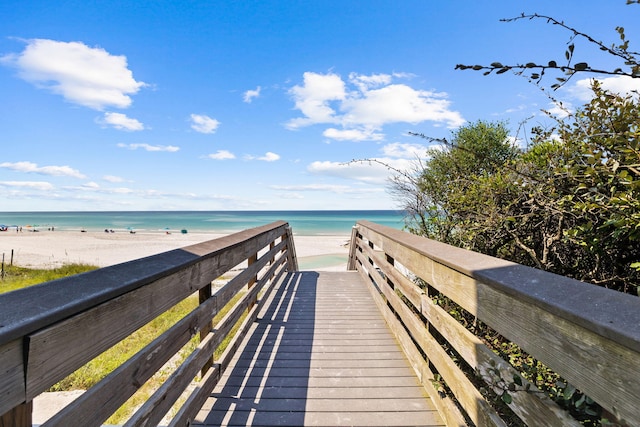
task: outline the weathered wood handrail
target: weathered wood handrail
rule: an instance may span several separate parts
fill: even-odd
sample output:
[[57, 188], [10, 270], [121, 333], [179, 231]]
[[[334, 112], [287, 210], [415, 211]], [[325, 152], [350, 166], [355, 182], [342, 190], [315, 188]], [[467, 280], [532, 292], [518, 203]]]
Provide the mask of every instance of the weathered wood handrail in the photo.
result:
[[[271, 224], [187, 247], [0, 295], [0, 426], [31, 426], [32, 399], [125, 337], [196, 292], [200, 293], [200, 304], [189, 314], [48, 421], [45, 426], [99, 425], [121, 406], [129, 397], [184, 346], [197, 332], [201, 334], [200, 343], [170, 377], [132, 417], [126, 425], [156, 425], [201, 370], [202, 380], [171, 421], [171, 425], [186, 425], [200, 407], [212, 389], [273, 286], [286, 270], [298, 270], [291, 230], [286, 222], [278, 221]], [[214, 351], [248, 309], [248, 315], [220, 359], [211, 363]], [[212, 282], [240, 264], [245, 268], [215, 293], [210, 292]], [[218, 324], [212, 325], [213, 316], [248, 284], [249, 288]]]
[[[530, 384], [509, 364], [499, 357], [430, 298], [429, 287], [451, 299], [461, 307], [552, 369], [603, 407], [624, 425], [640, 425], [640, 302], [639, 298], [447, 245], [366, 221], [359, 221], [354, 228], [352, 236], [349, 269], [356, 269], [369, 278], [378, 302], [425, 387], [430, 393], [448, 425], [465, 425], [465, 417], [478, 426], [501, 426], [506, 424], [459, 365], [467, 365], [467, 372], [473, 371], [499, 396], [507, 390], [512, 401], [507, 405], [525, 424], [533, 426], [580, 426], [571, 416]], [[449, 391], [436, 393], [432, 382], [437, 372]], [[458, 365], [451, 359], [451, 350], [458, 354]], [[464, 412], [460, 410], [447, 395], [453, 395]], [[429, 285], [421, 288], [417, 279]]]

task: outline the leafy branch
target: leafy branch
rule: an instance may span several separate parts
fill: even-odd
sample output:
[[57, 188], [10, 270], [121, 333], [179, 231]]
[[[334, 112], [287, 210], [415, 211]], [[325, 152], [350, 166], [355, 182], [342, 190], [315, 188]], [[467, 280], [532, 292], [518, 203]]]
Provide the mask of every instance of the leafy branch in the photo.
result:
[[[546, 64], [530, 62], [524, 64], [506, 65], [499, 62], [494, 62], [489, 65], [473, 65], [457, 64], [455, 69], [464, 70], [484, 71], [484, 76], [492, 73], [501, 74], [511, 70], [517, 75], [527, 75], [529, 79], [539, 82], [548, 70], [554, 70], [563, 72], [566, 77], [557, 77], [557, 83], [550, 86], [555, 90], [567, 83], [575, 73], [585, 73], [622, 76], [634, 78], [640, 78], [640, 53], [629, 50], [629, 40], [626, 39], [624, 27], [615, 27], [620, 39], [620, 44], [608, 46], [587, 34], [576, 29], [552, 17], [535, 13], [527, 15], [523, 13], [520, 17], [501, 19], [502, 22], [512, 22], [524, 19], [543, 19], [550, 24], [560, 26], [571, 33], [565, 53], [565, 63], [559, 63], [552, 59]], [[573, 63], [575, 47], [574, 41], [578, 38], [585, 39], [600, 50], [623, 61], [626, 68], [618, 68], [611, 70], [592, 67], [588, 62]], [[628, 0], [627, 4], [640, 4], [640, 0]]]

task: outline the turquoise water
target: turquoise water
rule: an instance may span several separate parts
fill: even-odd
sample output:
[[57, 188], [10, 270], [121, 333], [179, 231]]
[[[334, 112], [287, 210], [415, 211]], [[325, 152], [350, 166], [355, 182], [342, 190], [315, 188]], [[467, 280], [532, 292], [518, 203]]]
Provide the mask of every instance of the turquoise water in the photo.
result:
[[91, 231], [101, 231], [105, 229], [145, 231], [161, 231], [168, 230], [177, 231], [185, 229], [191, 232], [211, 232], [221, 234], [227, 234], [262, 225], [278, 220], [288, 221], [296, 235], [306, 235], [350, 234], [352, 227], [357, 220], [364, 219], [401, 230], [403, 223], [403, 212], [390, 210], [368, 210], [366, 211], [156, 211], [106, 212], [12, 212], [0, 213], [0, 224], [45, 229], [53, 227], [57, 230], [66, 231], [86, 230]]

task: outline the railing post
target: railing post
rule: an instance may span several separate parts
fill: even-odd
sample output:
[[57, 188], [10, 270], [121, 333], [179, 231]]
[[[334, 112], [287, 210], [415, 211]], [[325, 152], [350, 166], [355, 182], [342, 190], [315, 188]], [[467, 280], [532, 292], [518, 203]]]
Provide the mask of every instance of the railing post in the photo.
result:
[[[199, 304], [202, 304], [212, 297], [212, 284], [210, 283], [199, 290]], [[200, 341], [202, 342], [213, 329], [213, 318], [208, 323], [201, 328], [200, 333]], [[201, 370], [201, 376], [203, 377], [207, 373], [209, 369], [213, 367], [214, 361], [213, 354], [210, 359], [204, 364]]]
[[289, 271], [297, 271], [298, 269], [297, 257], [294, 243], [293, 239], [293, 235], [291, 227], [286, 227], [286, 235], [287, 243], [286, 247], [287, 253], [287, 267]]
[[[275, 253], [273, 257], [272, 256], [269, 262], [269, 266], [273, 265], [275, 261]], [[270, 250], [272, 250], [275, 246], [275, 240], [270, 243]], [[275, 272], [273, 272], [270, 277], [269, 280], [270, 282], [275, 276]], [[282, 239], [282, 236], [279, 238]]]
[[4, 414], [0, 416], [0, 427], [32, 427], [32, 420], [33, 402], [29, 401], [21, 404]]
[[[249, 267], [256, 262], [257, 262], [258, 257], [258, 253], [251, 255], [248, 259], [248, 267]], [[257, 281], [257, 274], [248, 279], [247, 288], [249, 290]], [[248, 310], [249, 311], [252, 309], [255, 304], [255, 300], [249, 304], [247, 311]]]
[[358, 230], [356, 226], [352, 227], [351, 237], [349, 245], [349, 253], [347, 269], [348, 271], [356, 270], [356, 242], [358, 234]]

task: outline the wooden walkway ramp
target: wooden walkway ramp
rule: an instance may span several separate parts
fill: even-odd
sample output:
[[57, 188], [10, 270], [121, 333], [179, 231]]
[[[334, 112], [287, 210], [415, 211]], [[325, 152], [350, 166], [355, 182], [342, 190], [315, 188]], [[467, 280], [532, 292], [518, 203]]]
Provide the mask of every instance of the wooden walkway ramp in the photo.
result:
[[379, 311], [361, 276], [356, 272], [294, 272], [287, 275], [273, 294], [218, 385], [192, 424], [208, 426], [283, 425], [297, 426], [310, 425], [336, 426], [340, 425], [429, 426], [444, 426], [442, 420], [418, 381]]

